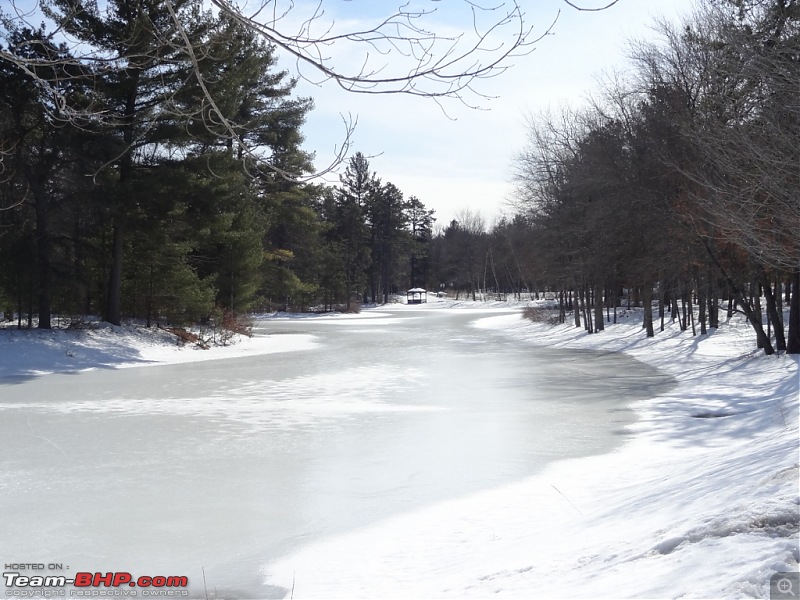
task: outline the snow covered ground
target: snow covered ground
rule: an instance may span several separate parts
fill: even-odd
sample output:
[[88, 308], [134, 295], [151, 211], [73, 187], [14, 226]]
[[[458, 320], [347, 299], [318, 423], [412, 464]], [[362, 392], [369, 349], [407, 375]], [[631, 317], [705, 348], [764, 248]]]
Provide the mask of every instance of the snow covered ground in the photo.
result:
[[56, 329], [52, 330], [18, 329], [12, 325], [0, 328], [0, 376], [23, 377], [51, 373], [79, 371], [100, 368], [122, 368], [163, 364], [172, 364], [282, 352], [303, 350], [314, 346], [312, 336], [302, 335], [285, 336], [265, 335], [249, 337], [235, 335], [234, 343], [224, 346], [214, 346], [206, 350], [191, 344], [182, 345], [176, 336], [160, 329], [129, 326], [121, 327], [95, 322], [82, 329]]
[[[674, 376], [680, 384], [666, 394], [634, 404], [638, 418], [625, 445], [608, 455], [560, 461], [525, 480], [400, 514], [360, 529], [312, 543], [262, 569], [266, 583], [292, 590], [293, 598], [483, 597], [542, 598], [769, 598], [769, 579], [775, 572], [797, 571], [800, 500], [798, 496], [798, 423], [800, 415], [797, 357], [766, 357], [754, 349], [752, 331], [737, 318], [707, 336], [694, 337], [672, 325], [648, 341], [640, 328], [641, 314], [630, 313], [619, 323], [591, 336], [568, 325], [552, 327], [523, 320], [517, 315], [492, 316], [486, 305], [448, 301], [413, 307], [399, 305], [353, 315], [322, 317], [322, 321], [380, 319], [392, 311], [467, 309], [486, 315], [476, 326], [500, 331], [522, 342], [554, 347], [623, 351]], [[0, 330], [0, 375], [26, 377], [42, 373], [206, 360], [310, 348], [314, 336], [259, 335], [231, 346], [206, 350], [178, 348], [173, 337], [163, 332], [101, 326], [93, 330], [48, 332]]]

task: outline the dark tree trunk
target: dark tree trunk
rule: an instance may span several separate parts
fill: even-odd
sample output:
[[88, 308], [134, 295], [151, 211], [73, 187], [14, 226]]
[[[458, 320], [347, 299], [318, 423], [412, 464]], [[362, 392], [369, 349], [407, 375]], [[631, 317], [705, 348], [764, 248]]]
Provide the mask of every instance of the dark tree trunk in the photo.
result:
[[707, 301], [708, 305], [709, 327], [718, 328], [719, 324], [719, 309], [716, 294], [716, 288], [713, 277], [709, 277], [708, 284], [708, 292]]
[[35, 205], [36, 219], [36, 233], [38, 268], [39, 279], [38, 284], [38, 329], [51, 329], [51, 297], [50, 293], [51, 265], [51, 242], [48, 227], [47, 211], [48, 203], [46, 194], [41, 189], [42, 193], [36, 193]]
[[[671, 321], [673, 324], [677, 318], [680, 322], [679, 316], [680, 317], [679, 309], [677, 299], [677, 294], [672, 294], [671, 297], [671, 309], [670, 307]], [[683, 327], [680, 328], [683, 329]]]
[[[769, 282], [762, 283], [766, 302], [766, 308], [769, 322], [771, 322], [775, 332], [776, 348], [777, 352], [785, 352], [787, 347], [783, 327], [777, 307], [776, 297], [772, 290]], [[778, 290], [778, 295], [781, 293]]]
[[17, 329], [22, 329], [23, 302], [22, 278], [20, 273], [17, 280]]
[[26, 327], [29, 329], [32, 328], [32, 322], [34, 298], [35, 293], [33, 280], [31, 278], [29, 281], [28, 300], [27, 323]]
[[698, 297], [697, 302], [699, 311], [700, 331], [701, 335], [707, 335], [707, 327], [706, 302], [705, 295], [706, 289], [702, 282], [698, 282]]
[[133, 126], [136, 118], [137, 102], [141, 73], [138, 69], [133, 69], [127, 82], [129, 89], [125, 103], [123, 137], [126, 147], [124, 154], [120, 157], [119, 170], [119, 179], [117, 183], [118, 193], [116, 212], [113, 221], [112, 257], [108, 283], [108, 291], [106, 302], [105, 321], [115, 325], [121, 325], [121, 292], [123, 263], [125, 206], [127, 202], [127, 188], [133, 174], [133, 151], [132, 147], [135, 133]]
[[646, 337], [654, 337], [652, 302], [652, 287], [650, 284], [646, 284], [643, 289], [642, 297], [644, 305], [644, 316], [643, 327], [646, 331]]
[[154, 290], [153, 285], [153, 268], [151, 263], [149, 268], [148, 287], [147, 291], [146, 304], [146, 327], [150, 329], [151, 325], [153, 308], [153, 294]]
[[603, 308], [602, 295], [600, 292], [601, 289], [599, 285], [594, 288], [595, 327], [595, 331], [599, 332], [604, 330]]
[[582, 307], [583, 305], [584, 320], [587, 331], [591, 334], [594, 333], [593, 319], [591, 313], [591, 308], [590, 289], [588, 285], [584, 288], [582, 296], [583, 296]]
[[[686, 291], [681, 296], [681, 306], [682, 308], [679, 314], [679, 323], [681, 331], [686, 331], [688, 324], [688, 319], [686, 301]], [[676, 304], [676, 311], [677, 309], [677, 302]]]
[[[756, 283], [751, 285], [751, 300], [754, 314], [759, 326], [763, 329], [763, 315], [760, 298], [761, 298], [761, 288], [760, 284]], [[768, 333], [764, 336], [759, 336], [757, 339], [757, 346], [759, 349], [764, 348], [764, 341], [769, 339], [769, 335]]]
[[794, 354], [800, 354], [800, 268], [793, 273], [791, 282], [790, 311], [787, 341], [787, 353]]
[[113, 228], [112, 255], [112, 259], [109, 280], [105, 321], [115, 325], [121, 325], [121, 288], [122, 272], [123, 250], [123, 231], [120, 219], [117, 219]]
[[[707, 239], [703, 241], [709, 256], [719, 271], [724, 277], [728, 285], [732, 296], [741, 307], [750, 324], [754, 327], [757, 337], [758, 347], [764, 349], [765, 354], [769, 355], [774, 354], [775, 351], [759, 320], [750, 305], [746, 300], [740, 289], [717, 259], [711, 248]], [[800, 270], [796, 274], [798, 285], [800, 285]], [[798, 333], [800, 333], [800, 321], [798, 321]]]

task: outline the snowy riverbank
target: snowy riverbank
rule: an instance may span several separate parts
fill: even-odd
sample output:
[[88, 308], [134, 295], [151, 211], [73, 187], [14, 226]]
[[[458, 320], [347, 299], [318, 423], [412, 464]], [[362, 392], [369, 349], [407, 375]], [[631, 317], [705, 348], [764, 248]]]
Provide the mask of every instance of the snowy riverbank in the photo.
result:
[[164, 330], [132, 326], [114, 326], [106, 323], [94, 322], [81, 329], [57, 329], [51, 330], [21, 329], [11, 326], [0, 328], [0, 377], [27, 377], [52, 373], [72, 372], [98, 368], [107, 369], [182, 363], [302, 350], [312, 347], [314, 343], [312, 337], [307, 335], [289, 336], [259, 335], [251, 337], [235, 335], [231, 344], [202, 349], [192, 344], [182, 344], [176, 336]]
[[[475, 325], [527, 343], [553, 347], [623, 351], [674, 376], [679, 384], [666, 394], [633, 405], [639, 420], [629, 427], [624, 444], [611, 454], [557, 462], [537, 475], [509, 485], [400, 514], [363, 528], [310, 544], [276, 562], [262, 565], [266, 583], [293, 590], [293, 598], [481, 597], [544, 598], [701, 598], [769, 597], [769, 578], [775, 572], [798, 570], [798, 416], [798, 357], [766, 357], [754, 348], [752, 331], [738, 319], [707, 336], [694, 337], [669, 323], [667, 331], [648, 340], [640, 329], [641, 315], [634, 312], [602, 333], [590, 336], [568, 325], [552, 327], [491, 310], [509, 305], [448, 301], [413, 307], [400, 305], [366, 310], [360, 314], [302, 317], [334, 322], [350, 320], [381, 326], [394, 311], [470, 310], [480, 319]], [[0, 374], [28, 378], [47, 373], [185, 362], [301, 350], [316, 344], [311, 335], [261, 335], [240, 339], [234, 345], [203, 350], [178, 346], [174, 337], [162, 331], [100, 325], [79, 331], [0, 330]], [[269, 331], [274, 315], [256, 319], [260, 331]]]

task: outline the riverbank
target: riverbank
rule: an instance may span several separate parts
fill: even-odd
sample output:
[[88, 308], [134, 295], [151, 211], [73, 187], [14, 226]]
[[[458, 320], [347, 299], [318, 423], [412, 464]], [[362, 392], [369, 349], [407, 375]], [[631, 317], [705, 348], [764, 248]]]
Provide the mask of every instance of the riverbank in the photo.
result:
[[629, 313], [601, 333], [590, 336], [568, 325], [554, 326], [528, 322], [515, 315], [484, 318], [476, 326], [498, 330], [525, 343], [556, 347], [622, 351], [674, 375], [679, 385], [671, 392], [633, 405], [639, 418], [623, 446], [610, 454], [559, 462], [525, 481], [392, 518], [372, 527], [317, 543], [264, 568], [268, 583], [294, 589], [296, 598], [372, 597], [655, 598], [768, 598], [770, 577], [777, 572], [798, 570], [798, 357], [766, 357], [753, 347], [752, 332], [738, 317], [704, 337], [693, 337], [672, 324], [650, 340], [643, 335], [640, 315]]
[[282, 352], [299, 351], [313, 347], [313, 339], [307, 335], [289, 336], [257, 335], [250, 337], [234, 334], [226, 345], [215, 345], [205, 348], [189, 343], [185, 344], [176, 336], [165, 330], [132, 325], [116, 326], [101, 322], [92, 322], [79, 329], [55, 329], [51, 330], [21, 329], [11, 326], [0, 328], [0, 376], [25, 378], [45, 374], [73, 372], [94, 369], [108, 369], [184, 363]]

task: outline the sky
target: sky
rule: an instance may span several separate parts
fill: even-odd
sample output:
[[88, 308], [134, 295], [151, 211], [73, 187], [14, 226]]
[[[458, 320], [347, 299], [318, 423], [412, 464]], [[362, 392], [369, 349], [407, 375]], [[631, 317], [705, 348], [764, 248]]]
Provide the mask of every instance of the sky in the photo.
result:
[[[650, 25], [659, 14], [673, 21], [692, 9], [692, 0], [619, 0], [617, 4], [601, 12], [578, 12], [561, 0], [530, 0], [523, 2], [527, 23], [540, 35], [558, 15], [558, 19], [550, 35], [541, 40], [530, 55], [514, 58], [507, 72], [481, 83], [480, 91], [495, 98], [482, 101], [480, 109], [471, 109], [453, 100], [441, 106], [429, 99], [409, 96], [352, 94], [339, 89], [333, 81], [318, 86], [301, 79], [296, 90], [301, 95], [314, 97], [315, 105], [304, 129], [306, 150], [316, 152], [316, 168], [328, 166], [344, 138], [343, 114], [358, 116], [351, 150], [370, 156], [370, 166], [384, 182], [393, 182], [407, 197], [415, 196], [435, 211], [438, 225], [445, 226], [461, 210], [480, 211], [489, 225], [503, 214], [514, 213], [508, 202], [513, 196], [513, 160], [526, 144], [526, 123], [531, 115], [565, 104], [580, 105], [589, 93], [598, 90], [597, 77], [604, 71], [624, 69], [626, 40], [655, 37]], [[378, 16], [377, 7], [390, 11], [396, 3], [371, 0], [369, 14], [361, 12], [367, 3], [358, 1], [327, 5], [331, 10], [340, 9], [337, 24], [351, 25]], [[463, 16], [447, 12], [454, 2], [442, 2], [438, 19], [459, 21]], [[581, 0], [575, 3], [587, 9], [606, 5], [609, 1]], [[338, 183], [338, 175], [327, 176], [328, 182]], [[357, 60], [344, 54], [340, 60]], [[456, 30], [453, 21], [444, 27]]]

